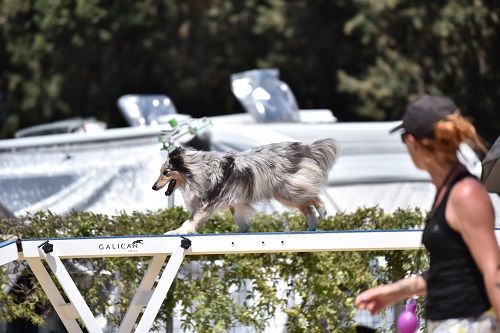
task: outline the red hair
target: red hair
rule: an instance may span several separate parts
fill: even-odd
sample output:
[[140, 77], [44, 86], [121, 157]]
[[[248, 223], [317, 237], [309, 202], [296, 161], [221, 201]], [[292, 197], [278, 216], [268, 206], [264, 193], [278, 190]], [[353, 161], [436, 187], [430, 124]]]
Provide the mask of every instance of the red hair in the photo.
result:
[[461, 116], [458, 111], [437, 122], [434, 127], [434, 138], [425, 138], [418, 141], [429, 151], [434, 160], [451, 163], [456, 160], [456, 154], [461, 143], [467, 143], [473, 148], [486, 152], [486, 147], [473, 125], [469, 120]]

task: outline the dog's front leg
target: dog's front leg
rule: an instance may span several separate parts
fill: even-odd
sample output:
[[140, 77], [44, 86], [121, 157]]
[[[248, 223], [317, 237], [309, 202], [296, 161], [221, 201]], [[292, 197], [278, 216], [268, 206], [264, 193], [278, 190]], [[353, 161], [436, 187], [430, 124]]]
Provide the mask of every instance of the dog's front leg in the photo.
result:
[[213, 215], [214, 209], [212, 205], [205, 204], [200, 208], [191, 213], [190, 217], [184, 222], [183, 222], [182, 226], [177, 229], [169, 231], [164, 234], [187, 234], [196, 233], [199, 224], [205, 221]]

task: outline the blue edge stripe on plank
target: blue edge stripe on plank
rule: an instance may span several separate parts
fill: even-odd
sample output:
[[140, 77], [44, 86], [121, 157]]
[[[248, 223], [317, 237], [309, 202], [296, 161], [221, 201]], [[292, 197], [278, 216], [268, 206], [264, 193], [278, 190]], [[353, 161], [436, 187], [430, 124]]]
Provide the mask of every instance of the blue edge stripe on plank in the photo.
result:
[[0, 242], [0, 248], [4, 247], [16, 242], [16, 240], [7, 240], [9, 241]]
[[[140, 235], [112, 236], [65, 237], [53, 237], [41, 238], [23, 239], [23, 241], [34, 241], [51, 239], [54, 240], [67, 240], [90, 239], [112, 239], [145, 237], [190, 237], [217, 236], [223, 236], [234, 235], [241, 236], [264, 235], [269, 235], [310, 234], [331, 234], [367, 232], [373, 233], [382, 232], [421, 232], [423, 229], [384, 229], [382, 230], [347, 230], [325, 231], [306, 231], [284, 232], [269, 232], [247, 233], [228, 233], [206, 234], [195, 234], [173, 235]], [[11, 240], [0, 243], [0, 248], [16, 242], [16, 240]], [[496, 228], [495, 231], [500, 231], [500, 228]]]

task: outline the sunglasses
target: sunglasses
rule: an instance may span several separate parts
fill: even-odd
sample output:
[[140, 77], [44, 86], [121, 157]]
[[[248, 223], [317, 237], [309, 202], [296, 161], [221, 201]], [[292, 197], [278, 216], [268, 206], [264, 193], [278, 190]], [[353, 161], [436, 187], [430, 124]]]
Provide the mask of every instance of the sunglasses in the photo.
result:
[[408, 134], [407, 132], [403, 132], [399, 135], [401, 135], [401, 140], [404, 144], [405, 143], [405, 139], [407, 134]]

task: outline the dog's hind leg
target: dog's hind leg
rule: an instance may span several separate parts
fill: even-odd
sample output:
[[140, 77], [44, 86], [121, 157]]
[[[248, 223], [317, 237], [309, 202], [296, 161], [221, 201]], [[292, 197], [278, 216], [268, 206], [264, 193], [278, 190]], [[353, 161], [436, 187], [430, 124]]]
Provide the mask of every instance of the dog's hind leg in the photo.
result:
[[321, 218], [325, 218], [327, 214], [327, 213], [324, 202], [318, 197], [312, 198], [310, 202], [314, 205], [314, 206], [320, 217]]
[[301, 212], [305, 215], [308, 225], [308, 231], [315, 231], [317, 227], [317, 219], [313, 206], [307, 203], [305, 203], [297, 206]]
[[296, 208], [300, 210], [305, 216], [308, 224], [308, 231], [315, 231], [317, 227], [317, 219], [313, 205], [312, 201], [307, 201], [300, 203], [294, 202], [290, 200], [285, 199], [280, 196], [275, 196], [275, 199], [285, 206], [287, 207]]
[[255, 213], [255, 209], [250, 205], [235, 205], [230, 207], [230, 210], [232, 214], [234, 220], [238, 227], [238, 232], [243, 232], [243, 233], [248, 231], [250, 227], [249, 220], [253, 217]]

